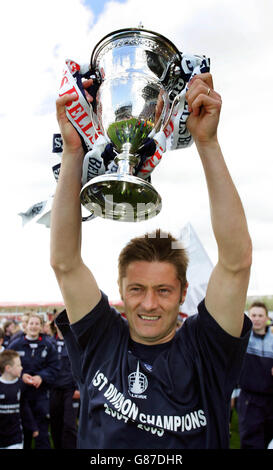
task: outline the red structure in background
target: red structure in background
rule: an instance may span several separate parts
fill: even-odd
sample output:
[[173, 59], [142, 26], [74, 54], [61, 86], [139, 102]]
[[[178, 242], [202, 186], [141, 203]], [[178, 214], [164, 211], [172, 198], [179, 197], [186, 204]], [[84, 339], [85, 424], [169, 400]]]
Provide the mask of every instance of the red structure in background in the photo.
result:
[[[20, 322], [23, 314], [27, 312], [34, 312], [42, 315], [45, 320], [52, 321], [54, 313], [62, 311], [65, 307], [63, 302], [43, 302], [0, 302], [0, 323], [2, 321], [14, 319]], [[122, 300], [114, 300], [109, 303], [118, 310], [125, 319], [124, 306]], [[189, 316], [181, 311], [180, 311], [178, 316], [178, 320], [182, 322]]]
[[[56, 301], [50, 302], [40, 301], [42, 302], [0, 302], [0, 323], [2, 319], [9, 320], [14, 319], [20, 321], [23, 314], [27, 312], [34, 312], [42, 315], [47, 318], [50, 322], [53, 318], [54, 313], [60, 312], [65, 308], [63, 302]], [[118, 310], [122, 313], [123, 307], [123, 302], [119, 300], [117, 301], [110, 301], [110, 304], [114, 306]]]

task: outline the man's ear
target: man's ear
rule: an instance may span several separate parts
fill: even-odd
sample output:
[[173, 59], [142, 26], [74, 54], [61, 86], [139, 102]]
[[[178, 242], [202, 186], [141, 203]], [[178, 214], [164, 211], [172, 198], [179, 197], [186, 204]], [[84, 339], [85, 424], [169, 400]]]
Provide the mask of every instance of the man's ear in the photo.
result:
[[122, 288], [122, 280], [121, 282], [120, 277], [117, 282], [118, 282], [119, 291], [121, 300], [123, 301]]
[[182, 304], [185, 300], [189, 284], [188, 282], [187, 282], [183, 289], [182, 288], [180, 303]]

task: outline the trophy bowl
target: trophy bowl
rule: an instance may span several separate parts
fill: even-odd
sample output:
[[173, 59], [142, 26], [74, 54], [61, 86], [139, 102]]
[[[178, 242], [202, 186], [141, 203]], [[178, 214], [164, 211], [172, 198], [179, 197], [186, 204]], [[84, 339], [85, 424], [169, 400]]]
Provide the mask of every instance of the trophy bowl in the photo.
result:
[[113, 148], [116, 155], [114, 160], [118, 167], [117, 173], [106, 173], [87, 182], [83, 187], [80, 194], [81, 202], [88, 210], [98, 216], [115, 220], [133, 222], [153, 217], [160, 212], [162, 205], [161, 197], [151, 183], [134, 175], [134, 171], [140, 160], [139, 153], [147, 138], [152, 138], [156, 133], [164, 128], [170, 117], [172, 109], [170, 94], [174, 87], [180, 74], [181, 55], [173, 43], [160, 34], [140, 28], [130, 28], [112, 32], [100, 40], [92, 52], [90, 69], [94, 71], [99, 86], [96, 97], [95, 112], [101, 128], [107, 140], [113, 144]]

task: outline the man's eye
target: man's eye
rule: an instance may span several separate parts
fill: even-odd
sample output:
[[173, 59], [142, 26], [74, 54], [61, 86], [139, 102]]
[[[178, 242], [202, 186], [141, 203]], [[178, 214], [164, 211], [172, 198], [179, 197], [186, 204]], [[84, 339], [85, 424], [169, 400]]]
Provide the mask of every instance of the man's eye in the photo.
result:
[[158, 290], [160, 291], [159, 292], [163, 294], [166, 294], [170, 291], [168, 289], [162, 288]]

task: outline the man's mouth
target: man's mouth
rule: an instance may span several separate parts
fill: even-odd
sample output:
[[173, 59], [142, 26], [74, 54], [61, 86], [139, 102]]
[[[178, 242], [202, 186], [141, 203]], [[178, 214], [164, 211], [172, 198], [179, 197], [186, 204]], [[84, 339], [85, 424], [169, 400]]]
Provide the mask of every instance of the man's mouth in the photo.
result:
[[155, 321], [159, 319], [161, 317], [159, 316], [151, 316], [143, 315], [139, 315], [139, 317], [143, 320], [151, 321]]

